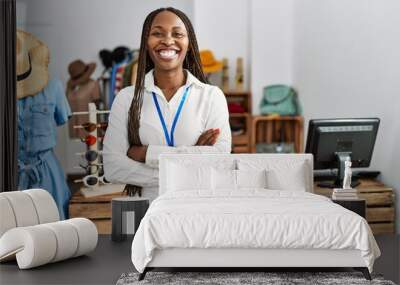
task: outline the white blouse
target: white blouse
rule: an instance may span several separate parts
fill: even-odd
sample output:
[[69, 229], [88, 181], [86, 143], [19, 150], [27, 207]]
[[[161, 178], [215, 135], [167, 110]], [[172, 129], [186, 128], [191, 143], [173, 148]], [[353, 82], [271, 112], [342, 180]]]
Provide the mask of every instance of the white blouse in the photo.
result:
[[[142, 144], [148, 146], [145, 163], [135, 161], [126, 156], [129, 148], [128, 135], [128, 114], [134, 93], [134, 86], [126, 87], [119, 92], [114, 101], [112, 106], [107, 130], [104, 138], [103, 157], [105, 176], [110, 182], [117, 183], [138, 185], [144, 188], [142, 192], [143, 196], [152, 199], [158, 196], [158, 158], [161, 153], [231, 153], [231, 134], [229, 122], [229, 116], [226, 99], [222, 91], [217, 87], [201, 82], [188, 71], [186, 84], [178, 89], [172, 98], [168, 102], [160, 89], [154, 83], [153, 70], [145, 75], [143, 102], [140, 123], [139, 133]], [[190, 87], [175, 128], [174, 137], [175, 146], [168, 146], [157, 110], [152, 97], [152, 92], [156, 93], [161, 112], [163, 116], [169, 133], [170, 133], [172, 123], [184, 92], [189, 85]], [[205, 131], [212, 128], [220, 128], [220, 134], [214, 146], [194, 146], [200, 135]]]

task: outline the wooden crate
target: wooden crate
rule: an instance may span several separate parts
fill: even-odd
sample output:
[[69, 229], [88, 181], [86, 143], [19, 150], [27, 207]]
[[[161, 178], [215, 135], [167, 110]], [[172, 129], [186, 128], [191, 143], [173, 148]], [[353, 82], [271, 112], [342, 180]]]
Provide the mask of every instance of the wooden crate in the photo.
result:
[[[366, 218], [374, 234], [389, 233], [395, 233], [395, 222], [396, 218], [395, 211], [395, 198], [393, 189], [376, 180], [370, 179], [362, 179], [360, 185], [356, 187], [359, 197], [366, 200]], [[314, 188], [314, 193], [330, 197], [332, 194], [332, 189], [326, 188], [321, 188], [316, 185], [319, 182], [316, 182]]]
[[369, 224], [371, 228], [373, 233], [376, 234], [393, 233], [395, 232], [395, 224], [393, 223], [369, 223]]
[[251, 152], [254, 153], [256, 152], [256, 145], [259, 143], [277, 143], [282, 142], [283, 138], [285, 143], [294, 143], [294, 148], [296, 153], [303, 153], [303, 125], [304, 119], [300, 116], [278, 116], [274, 115], [266, 116], [258, 115], [260, 116], [253, 116], [251, 130], [252, 132], [250, 140], [251, 140]]
[[232, 148], [232, 152], [235, 153], [249, 153], [250, 151], [250, 147], [245, 145], [237, 145]]
[[85, 198], [78, 190], [72, 197], [70, 201], [69, 210], [70, 218], [81, 217], [87, 218], [93, 221], [97, 228], [99, 234], [111, 234], [111, 202], [112, 198], [117, 197], [121, 197], [123, 193], [112, 194], [93, 197]]
[[395, 211], [393, 206], [391, 207], [367, 207], [366, 211], [366, 215], [367, 221], [372, 222], [393, 222], [395, 218]]

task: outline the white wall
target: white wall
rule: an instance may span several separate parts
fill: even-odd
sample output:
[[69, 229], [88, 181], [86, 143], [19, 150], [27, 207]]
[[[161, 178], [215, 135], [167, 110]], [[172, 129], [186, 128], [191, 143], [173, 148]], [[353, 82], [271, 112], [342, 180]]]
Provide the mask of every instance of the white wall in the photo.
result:
[[[396, 0], [381, 1], [377, 0], [329, 0], [321, 1], [303, 0], [294, 2], [294, 45], [292, 78], [294, 86], [298, 89], [304, 108], [305, 122], [312, 118], [359, 117], [368, 117], [375, 116], [381, 118], [381, 123], [370, 168], [382, 171], [382, 179], [384, 183], [395, 188], [397, 193], [397, 213], [400, 213], [400, 149], [398, 145], [400, 138], [400, 74], [399, 70], [400, 62], [400, 2]], [[400, 229], [400, 218], [397, 214], [397, 228]]]
[[[17, 20], [18, 26], [26, 29], [47, 44], [51, 52], [51, 58], [49, 67], [50, 77], [61, 79], [65, 85], [69, 77], [67, 70], [68, 64], [75, 59], [81, 59], [86, 62], [97, 62], [97, 69], [92, 78], [98, 77], [102, 70], [102, 65], [97, 53], [103, 48], [112, 49], [120, 45], [125, 45], [132, 48], [138, 48], [140, 44], [141, 29], [146, 15], [153, 10], [162, 7], [172, 6], [185, 12], [189, 17], [193, 17], [193, 2], [185, 0], [150, 0], [144, 1], [132, 0], [36, 0], [17, 0]], [[66, 173], [73, 173], [77, 171], [74, 167], [79, 162], [74, 152], [82, 152], [85, 148], [84, 144], [69, 139], [67, 127], [59, 127], [58, 132], [58, 143], [56, 147], [56, 153]]]
[[251, 52], [251, 88], [253, 96], [253, 114], [259, 114], [259, 105], [262, 95], [262, 90], [264, 86], [280, 83], [285, 84], [291, 84], [292, 80], [292, 75], [293, 31], [293, 0], [283, 0], [279, 1], [271, 0], [252, 0], [249, 4], [251, 7]]
[[[225, 56], [228, 60], [230, 83], [230, 87], [232, 90], [235, 86], [234, 82], [236, 70], [236, 59], [242, 56], [244, 63], [244, 88], [248, 89], [250, 85], [250, 40], [251, 36], [249, 15], [250, 11], [249, 2], [245, 0], [218, 1], [214, 0], [194, 0], [194, 23], [196, 34], [200, 49], [211, 49], [217, 60], [222, 60]], [[221, 82], [220, 74], [210, 78], [216, 80], [212, 82]]]
[[[232, 88], [234, 78], [236, 57], [243, 56], [245, 65], [245, 84], [253, 93], [253, 113], [257, 114], [263, 86], [279, 83], [293, 84], [298, 90], [304, 107], [305, 122], [311, 118], [334, 117], [353, 117], [376, 116], [382, 119], [371, 167], [382, 171], [383, 182], [397, 189], [397, 212], [400, 213], [400, 155], [397, 146], [400, 136], [400, 98], [400, 36], [400, 16], [400, 2], [396, 0], [327, 0], [323, 1], [301, 0], [234, 0], [230, 1], [216, 0], [180, 0], [170, 1], [154, 0], [148, 1], [116, 0], [17, 0], [18, 25], [23, 26], [47, 43], [52, 51], [50, 69], [51, 76], [61, 78], [65, 84], [67, 77], [67, 64], [78, 57], [86, 61], [96, 61], [99, 67], [95, 75], [99, 74], [102, 67], [96, 55], [101, 48], [111, 49], [118, 45], [138, 46], [142, 23], [148, 12], [162, 6], [173, 6], [186, 12], [193, 22], [201, 49], [208, 48], [214, 51], [216, 58], [229, 57]], [[66, 128], [59, 131], [57, 151], [66, 172], [73, 172], [74, 158], [73, 153], [84, 146], [68, 141]]]

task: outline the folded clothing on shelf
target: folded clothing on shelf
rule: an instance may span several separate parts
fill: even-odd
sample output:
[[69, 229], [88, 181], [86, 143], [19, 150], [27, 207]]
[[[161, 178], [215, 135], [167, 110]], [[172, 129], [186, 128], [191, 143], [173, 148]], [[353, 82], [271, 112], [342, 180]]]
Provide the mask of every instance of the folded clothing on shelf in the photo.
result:
[[230, 102], [229, 101], [228, 106], [229, 113], [245, 113], [245, 109], [240, 103], [234, 102]]
[[240, 123], [231, 123], [230, 126], [232, 135], [239, 135], [244, 133], [245, 132], [245, 128], [244, 124]]
[[239, 129], [231, 132], [233, 136], [235, 136], [240, 135], [244, 133], [244, 129]]

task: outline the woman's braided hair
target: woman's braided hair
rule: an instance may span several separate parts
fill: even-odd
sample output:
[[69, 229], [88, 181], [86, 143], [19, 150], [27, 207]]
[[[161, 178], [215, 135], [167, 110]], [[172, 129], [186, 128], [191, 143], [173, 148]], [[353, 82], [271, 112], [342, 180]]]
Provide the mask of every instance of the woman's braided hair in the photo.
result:
[[[147, 41], [149, 36], [152, 22], [158, 13], [165, 11], [172, 12], [180, 18], [184, 24], [188, 33], [189, 45], [187, 53], [183, 64], [183, 68], [188, 70], [197, 78], [202, 82], [207, 83], [207, 80], [202, 70], [198, 45], [193, 27], [188, 17], [181, 11], [171, 7], [166, 8], [160, 8], [150, 13], [146, 18], [143, 25], [141, 39], [139, 54], [137, 74], [135, 85], [134, 96], [129, 110], [128, 123], [128, 138], [130, 146], [142, 146], [139, 134], [139, 132], [141, 109], [143, 101], [145, 75], [154, 68], [154, 64], [148, 53]], [[127, 184], [124, 191], [126, 191], [129, 196], [141, 195], [141, 187], [135, 185]]]

